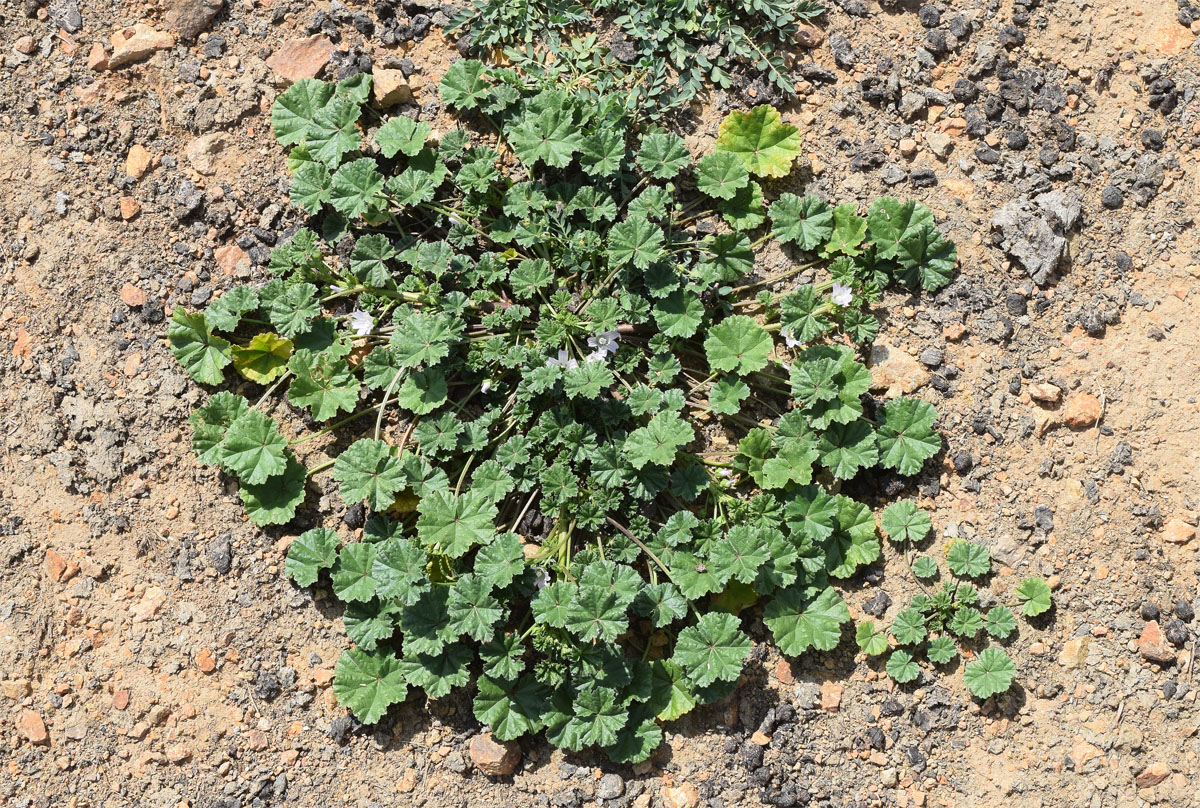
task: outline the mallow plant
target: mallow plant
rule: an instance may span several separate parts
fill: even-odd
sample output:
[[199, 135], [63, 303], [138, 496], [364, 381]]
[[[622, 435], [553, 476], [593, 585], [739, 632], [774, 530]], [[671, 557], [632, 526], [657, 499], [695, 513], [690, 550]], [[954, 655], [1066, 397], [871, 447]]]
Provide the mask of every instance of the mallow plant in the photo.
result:
[[[302, 79], [277, 99], [272, 116], [276, 138], [288, 151], [292, 201], [309, 219], [271, 254], [269, 282], [234, 287], [201, 311], [174, 310], [168, 337], [175, 355], [197, 382], [220, 388], [191, 418], [196, 457], [238, 482], [247, 515], [256, 525], [309, 525], [290, 545], [285, 570], [299, 586], [327, 586], [342, 604], [350, 647], [337, 663], [333, 691], [361, 721], [372, 724], [415, 689], [433, 699], [469, 687], [477, 719], [504, 741], [536, 732], [571, 751], [600, 746], [616, 761], [643, 761], [662, 741], [661, 725], [734, 690], [751, 647], [746, 616], [759, 614], [777, 648], [790, 656], [837, 647], [851, 615], [837, 587], [882, 553], [874, 513], [839, 489], [859, 475], [916, 475], [941, 446], [933, 406], [911, 397], [876, 401], [860, 352], [880, 327], [870, 310], [887, 287], [935, 291], [952, 277], [956, 252], [923, 205], [884, 197], [866, 208], [776, 190], [801, 153], [801, 133], [770, 106], [728, 116], [712, 149], [695, 155], [676, 134], [632, 129], [619, 101], [531, 86], [513, 72], [466, 60], [449, 69], [440, 89], [462, 127], [436, 133], [427, 122], [375, 111], [367, 75], [334, 84]], [[367, 509], [361, 534], [336, 534], [337, 514], [320, 511], [312, 477], [319, 477], [347, 507]], [[757, 260], [769, 249], [777, 255], [768, 273]]]

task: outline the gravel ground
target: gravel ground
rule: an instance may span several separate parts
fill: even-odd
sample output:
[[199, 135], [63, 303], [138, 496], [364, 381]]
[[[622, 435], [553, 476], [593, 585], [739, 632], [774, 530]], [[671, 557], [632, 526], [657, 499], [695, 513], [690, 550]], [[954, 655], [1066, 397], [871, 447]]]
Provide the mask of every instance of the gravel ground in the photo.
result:
[[[937, 405], [947, 445], [939, 467], [907, 491], [932, 512], [939, 540], [963, 536], [987, 545], [999, 564], [984, 597], [1007, 593], [1022, 575], [1045, 574], [1055, 587], [1056, 608], [1010, 641], [1019, 685], [983, 706], [967, 697], [959, 667], [898, 687], [846, 637], [835, 652], [788, 660], [759, 647], [735, 696], [670, 726], [663, 755], [632, 769], [528, 742], [513, 776], [480, 774], [467, 745], [480, 731], [467, 698], [407, 702], [377, 728], [361, 728], [331, 697], [329, 678], [345, 639], [339, 612], [321, 591], [298, 590], [280, 576], [284, 547], [297, 528], [260, 531], [245, 521], [236, 493], [191, 459], [185, 416], [203, 397], [166, 351], [165, 322], [173, 306], [200, 306], [239, 280], [262, 277], [271, 245], [291, 223], [283, 158], [269, 134], [269, 104], [296, 74], [342, 77], [377, 67], [403, 71], [414, 116], [438, 120], [437, 78], [460, 53], [440, 32], [450, 7], [382, 0], [373, 6], [180, 0], [80, 8], [75, 0], [13, 2], [0, 9], [0, 417], [0, 637], [0, 806], [126, 806], [390, 805], [711, 806], [1197, 805], [1200, 788], [1196, 658], [1200, 482], [1197, 459], [1200, 252], [1195, 229], [1200, 133], [1200, 9], [1186, 1], [909, 3], [839, 0], [795, 54], [799, 97], [786, 103], [753, 79], [697, 106], [683, 132], [696, 150], [710, 143], [725, 111], [773, 100], [805, 134], [809, 169], [788, 181], [797, 190], [863, 203], [885, 193], [924, 201], [960, 248], [960, 276], [935, 297], [886, 299], [875, 374]], [[846, 591], [853, 615], [892, 618], [916, 588], [891, 550]], [[341, 508], [323, 489], [322, 511]]]

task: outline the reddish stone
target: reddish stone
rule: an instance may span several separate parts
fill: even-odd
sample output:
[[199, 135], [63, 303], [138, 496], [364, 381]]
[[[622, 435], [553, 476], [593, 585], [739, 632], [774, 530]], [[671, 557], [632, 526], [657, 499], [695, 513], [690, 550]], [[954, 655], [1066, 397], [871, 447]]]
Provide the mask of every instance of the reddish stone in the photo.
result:
[[47, 729], [43, 720], [39, 714], [31, 710], [23, 710], [19, 716], [17, 724], [18, 730], [27, 740], [36, 745], [42, 745], [49, 743], [49, 737]]
[[330, 59], [334, 49], [329, 39], [318, 34], [306, 38], [286, 41], [267, 60], [267, 65], [288, 82], [294, 82], [304, 78], [312, 78], [317, 76]]

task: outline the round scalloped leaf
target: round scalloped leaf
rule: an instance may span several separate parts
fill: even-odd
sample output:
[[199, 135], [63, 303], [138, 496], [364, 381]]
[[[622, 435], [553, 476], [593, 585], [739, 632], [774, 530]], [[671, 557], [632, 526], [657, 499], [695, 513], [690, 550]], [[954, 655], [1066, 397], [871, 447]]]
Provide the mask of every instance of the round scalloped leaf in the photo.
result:
[[1012, 683], [1016, 671], [1014, 663], [1002, 650], [993, 647], [984, 649], [974, 661], [967, 663], [964, 670], [964, 681], [969, 691], [978, 698], [985, 699], [1008, 690]]
[[694, 171], [698, 191], [716, 199], [727, 200], [733, 199], [739, 191], [749, 183], [749, 173], [738, 155], [728, 152], [715, 152], [707, 155], [698, 161]]
[[715, 151], [732, 153], [739, 157], [749, 172], [761, 177], [785, 177], [790, 173], [793, 160], [801, 153], [802, 138], [797, 128], [783, 123], [780, 112], [768, 105], [762, 105], [747, 113], [736, 111], [730, 113], [720, 125]]
[[991, 565], [990, 555], [986, 548], [978, 544], [961, 539], [954, 542], [947, 551], [946, 557], [947, 563], [952, 573], [959, 577], [968, 578], [975, 578], [985, 575], [990, 571]]
[[339, 703], [349, 708], [358, 720], [366, 724], [374, 724], [381, 718], [390, 706], [403, 701], [407, 695], [408, 685], [399, 662], [392, 653], [369, 653], [356, 647], [343, 652], [338, 661], [332, 684], [333, 691]]
[[182, 307], [177, 307], [172, 314], [172, 321], [167, 333], [173, 354], [196, 382], [212, 385], [220, 384], [224, 379], [222, 369], [232, 362], [231, 345], [226, 339], [213, 335], [203, 313], [188, 314]]
[[893, 504], [886, 509], [881, 520], [881, 530], [888, 538], [897, 543], [914, 542], [922, 541], [932, 528], [931, 518], [927, 512], [919, 508], [912, 501], [902, 501]]
[[798, 656], [811, 647], [823, 651], [831, 650], [837, 646], [841, 635], [841, 624], [851, 621], [849, 611], [840, 594], [831, 587], [794, 586], [780, 591], [764, 610], [764, 622], [771, 631], [781, 651], [788, 656]]
[[294, 540], [289, 547], [286, 558], [284, 572], [300, 586], [309, 586], [316, 582], [321, 570], [331, 568], [337, 559], [338, 536], [333, 531], [325, 528], [313, 528], [303, 533]]
[[739, 621], [732, 615], [716, 612], [711, 612], [701, 616], [695, 625], [685, 628], [678, 636], [672, 661], [686, 671], [689, 680], [699, 686], [705, 686], [717, 681], [735, 681], [740, 674], [743, 662], [749, 654], [751, 646], [750, 640], [740, 629]]
[[262, 484], [255, 485], [243, 484], [239, 493], [248, 516], [255, 524], [260, 526], [285, 524], [294, 518], [297, 507], [305, 500], [305, 487], [308, 477], [306, 468], [288, 452], [286, 468], [282, 474], [265, 480]]
[[245, 347], [232, 346], [233, 367], [246, 379], [261, 384], [269, 384], [283, 373], [293, 352], [293, 342], [270, 332], [264, 332], [255, 335]]
[[953, 639], [947, 636], [943, 635], [930, 639], [926, 649], [926, 654], [929, 659], [936, 664], [946, 664], [955, 658], [958, 654], [958, 650]]
[[919, 668], [910, 653], [904, 650], [895, 650], [889, 657], [885, 666], [886, 673], [898, 683], [903, 684], [914, 681], [919, 676]]
[[1031, 577], [1023, 580], [1019, 585], [1016, 592], [1022, 613], [1027, 617], [1032, 617], [1044, 613], [1052, 607], [1051, 589], [1044, 579], [1037, 577]]
[[857, 625], [856, 632], [856, 642], [862, 652], [869, 656], [877, 656], [886, 652], [888, 647], [887, 637], [882, 631], [878, 630], [873, 621], [868, 620]]

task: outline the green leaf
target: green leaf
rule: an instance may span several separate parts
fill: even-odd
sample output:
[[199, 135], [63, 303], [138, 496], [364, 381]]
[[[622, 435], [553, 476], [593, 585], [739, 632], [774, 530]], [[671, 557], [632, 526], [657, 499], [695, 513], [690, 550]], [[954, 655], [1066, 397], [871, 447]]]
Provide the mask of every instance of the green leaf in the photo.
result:
[[914, 560], [912, 567], [913, 572], [916, 577], [920, 579], [930, 579], [934, 577], [938, 574], [938, 568], [935, 560], [928, 556], [921, 556]]
[[487, 676], [505, 680], [515, 680], [525, 668], [524, 654], [525, 648], [519, 635], [512, 633], [498, 638], [481, 646], [479, 650], [480, 659], [483, 664], [483, 672]]
[[893, 504], [886, 509], [882, 517], [881, 524], [882, 532], [893, 541], [899, 543], [911, 542], [915, 543], [922, 541], [932, 528], [930, 515], [910, 501], [902, 501]]
[[415, 368], [423, 364], [432, 366], [447, 356], [451, 346], [459, 340], [461, 328], [449, 315], [419, 311], [407, 315], [397, 323], [396, 330], [390, 339], [398, 364], [405, 368]]
[[343, 613], [343, 624], [347, 635], [359, 648], [369, 652], [375, 650], [379, 642], [389, 639], [394, 632], [396, 621], [400, 615], [397, 605], [375, 598], [365, 602], [349, 602]]
[[222, 443], [230, 425], [250, 408], [246, 399], [225, 391], [221, 391], [213, 395], [209, 400], [208, 404], [198, 409], [189, 416], [189, 423], [193, 426], [192, 447], [200, 463], [211, 466], [219, 465], [222, 453]]
[[334, 693], [341, 705], [348, 707], [358, 720], [366, 724], [375, 724], [392, 704], [401, 702], [406, 698], [408, 686], [398, 660], [390, 653], [368, 653], [355, 647], [343, 652], [338, 661], [332, 685]]
[[331, 575], [334, 593], [343, 601], [368, 601], [375, 595], [376, 583], [373, 575], [377, 550], [376, 545], [366, 542], [345, 545], [339, 553]]
[[495, 535], [495, 522], [498, 512], [496, 505], [484, 496], [470, 491], [460, 495], [444, 491], [435, 491], [424, 497], [418, 506], [417, 535], [425, 546], [453, 558], [459, 558], [476, 545], [485, 545], [491, 542]]
[[673, 721], [691, 711], [697, 704], [693, 690], [683, 667], [669, 660], [656, 660], [651, 663], [652, 681], [652, 693], [647, 706], [654, 711], [657, 719], [664, 721]]
[[897, 398], [884, 405], [878, 417], [878, 441], [880, 453], [879, 463], [884, 468], [897, 470], [902, 475], [912, 475], [918, 473], [926, 460], [934, 455], [941, 447], [941, 438], [932, 431], [931, 427], [936, 418], [936, 410], [926, 402], [915, 399]]
[[348, 219], [354, 220], [369, 209], [379, 198], [384, 186], [384, 176], [378, 172], [375, 160], [371, 158], [361, 158], [342, 165], [333, 176], [329, 201], [332, 207]]
[[949, 283], [957, 261], [957, 251], [954, 243], [944, 238], [938, 229], [931, 224], [927, 224], [917, 230], [906, 234], [901, 244], [902, 251], [898, 257], [899, 264], [903, 269], [899, 279], [912, 289], [919, 286], [926, 291], [936, 291]]
[[284, 572], [300, 586], [311, 586], [318, 578], [321, 570], [331, 568], [336, 560], [337, 554], [338, 537], [333, 531], [323, 528], [314, 528], [303, 533], [294, 540], [289, 547], [285, 563]]
[[1002, 651], [993, 647], [982, 650], [976, 660], [967, 663], [964, 670], [964, 681], [969, 691], [978, 698], [985, 699], [1008, 690], [1012, 683], [1016, 670], [1012, 660]]
[[565, 623], [565, 628], [585, 642], [601, 641], [607, 643], [613, 642], [628, 628], [627, 605], [622, 603], [614, 594], [595, 587], [581, 586], [578, 595], [568, 608]]
[[667, 582], [662, 582], [655, 584], [647, 584], [640, 589], [632, 605], [634, 612], [649, 619], [656, 628], [666, 627], [676, 620], [684, 618], [687, 612], [687, 602], [674, 584]]
[[1052, 603], [1050, 586], [1041, 577], [1030, 577], [1023, 580], [1015, 591], [1022, 613], [1027, 617], [1033, 617], [1048, 611], [1051, 607]]
[[315, 215], [321, 211], [323, 205], [329, 202], [332, 185], [332, 175], [328, 167], [322, 163], [310, 162], [302, 165], [295, 171], [289, 193], [291, 202], [309, 214]]
[[334, 93], [334, 85], [311, 78], [304, 78], [297, 81], [285, 92], [278, 97], [272, 107], [271, 116], [274, 133], [280, 145], [287, 146], [302, 143], [306, 138], [315, 116], [327, 105]]
[[857, 625], [856, 632], [856, 642], [862, 652], [869, 656], [877, 656], [886, 652], [888, 647], [887, 637], [884, 633], [877, 629], [873, 622], [868, 620]]
[[885, 670], [892, 679], [899, 683], [904, 684], [914, 681], [919, 676], [919, 669], [911, 654], [904, 650], [898, 650], [892, 652], [885, 666]]
[[507, 127], [506, 134], [513, 151], [525, 166], [532, 166], [540, 160], [548, 166], [562, 168], [569, 164], [574, 153], [579, 152], [584, 138], [572, 111], [550, 108], [536, 114], [528, 113], [514, 126]]
[[788, 656], [798, 656], [811, 647], [821, 651], [829, 651], [836, 647], [840, 639], [841, 624], [851, 621], [849, 611], [840, 594], [831, 587], [797, 585], [780, 590], [764, 611], [764, 622], [771, 631], [781, 651]]
[[960, 637], [971, 639], [975, 637], [983, 627], [983, 616], [978, 610], [972, 607], [960, 606], [955, 611], [948, 626], [949, 630]]
[[759, 531], [749, 525], [738, 525], [731, 528], [712, 543], [708, 553], [708, 559], [714, 575], [723, 583], [734, 580], [747, 584], [754, 582], [761, 568], [769, 562], [771, 558], [769, 550]]
[[246, 379], [261, 384], [268, 384], [282, 374], [293, 351], [293, 344], [291, 340], [284, 339], [270, 332], [255, 334], [246, 347], [232, 346], [232, 358], [235, 369]]
[[314, 285], [307, 283], [292, 284], [284, 286], [278, 281], [274, 281], [262, 290], [261, 297], [262, 307], [271, 323], [282, 336], [292, 338], [309, 330], [311, 321], [320, 314], [320, 307], [316, 299], [317, 289]]
[[574, 583], [567, 581], [557, 581], [547, 585], [540, 590], [531, 602], [531, 608], [536, 622], [545, 624], [555, 628], [562, 628], [566, 626], [569, 614], [574, 603], [578, 596], [578, 588]]
[[385, 158], [393, 158], [398, 153], [410, 157], [416, 156], [433, 130], [428, 123], [401, 116], [394, 116], [376, 131], [375, 140]]
[[487, 581], [496, 588], [506, 587], [525, 570], [524, 548], [518, 535], [511, 533], [502, 533], [493, 542], [481, 548], [475, 557], [474, 566], [475, 573], [483, 580]]
[[370, 575], [376, 582], [375, 591], [381, 597], [408, 607], [414, 604], [428, 587], [426, 571], [427, 558], [423, 550], [408, 539], [393, 537], [375, 544], [376, 552]]
[[448, 611], [449, 593], [449, 586], [433, 586], [420, 594], [416, 602], [403, 610], [401, 617], [404, 651], [407, 656], [441, 653], [445, 645], [456, 640], [457, 636], [450, 628], [451, 619]]
[[832, 472], [835, 478], [845, 480], [854, 477], [861, 469], [873, 466], [878, 460], [878, 452], [875, 433], [869, 424], [863, 421], [853, 421], [847, 424], [832, 424], [822, 433], [817, 447], [821, 463]]
[[408, 681], [411, 685], [422, 688], [430, 698], [441, 698], [450, 693], [453, 688], [465, 686], [470, 678], [470, 663], [474, 657], [472, 650], [461, 644], [456, 643], [447, 646], [438, 654], [418, 654], [403, 659], [401, 663]]
[[255, 410], [248, 410], [237, 418], [229, 427], [220, 450], [220, 465], [237, 476], [244, 483], [255, 485], [265, 482], [268, 478], [282, 474], [286, 470], [287, 460], [286, 453], [287, 441], [280, 433], [273, 419]]
[[958, 655], [958, 651], [953, 639], [944, 635], [930, 639], [926, 649], [926, 655], [933, 662], [937, 664], [945, 664], [949, 662]]
[[1011, 635], [1017, 628], [1017, 623], [1012, 611], [1007, 606], [999, 605], [989, 609], [984, 618], [984, 628], [988, 634], [999, 639], [1004, 639]]
[[907, 645], [914, 645], [924, 640], [926, 633], [926, 619], [922, 612], [913, 608], [909, 608], [900, 612], [896, 617], [892, 626], [892, 633], [900, 644]]
[[736, 111], [730, 113], [721, 124], [714, 150], [718, 152], [729, 152], [739, 157], [747, 170], [756, 176], [778, 178], [788, 176], [793, 161], [801, 152], [801, 137], [798, 128], [783, 123], [780, 113], [769, 105], [762, 105], [747, 113]]
[[555, 280], [554, 275], [547, 261], [543, 259], [525, 259], [513, 270], [510, 276], [510, 284], [514, 296], [519, 300], [527, 300], [535, 298], [540, 290], [546, 289], [552, 286]]
[[676, 290], [655, 304], [653, 311], [655, 320], [663, 334], [669, 337], [686, 338], [693, 336], [704, 319], [705, 309], [698, 295], [692, 292], [683, 290]]
[[620, 267], [630, 264], [639, 269], [644, 270], [663, 256], [664, 236], [662, 229], [642, 216], [634, 216], [613, 226], [609, 232], [607, 246], [610, 263], [615, 267]]
[[397, 493], [407, 487], [406, 479], [400, 461], [395, 457], [394, 448], [383, 441], [364, 438], [354, 442], [336, 458], [333, 469], [333, 477], [340, 485], [340, 491], [343, 501], [350, 506], [366, 500], [371, 510], [384, 510], [392, 504]]
[[167, 332], [173, 356], [182, 364], [192, 379], [203, 384], [216, 385], [224, 380], [222, 369], [232, 362], [230, 342], [212, 334], [203, 313], [189, 314], [181, 307], [176, 307], [172, 315], [172, 322]]
[[932, 225], [934, 221], [932, 212], [921, 203], [914, 201], [903, 202], [890, 197], [881, 197], [872, 203], [868, 212], [868, 231], [871, 241], [876, 245], [876, 257], [880, 259], [896, 259], [902, 251], [901, 244], [906, 235], [919, 229], [927, 224]]
[[839, 253], [849, 256], [856, 256], [862, 253], [860, 247], [865, 239], [868, 225], [868, 221], [856, 214], [857, 205], [853, 203], [845, 203], [833, 209], [833, 230], [822, 250], [824, 257], [831, 257]]
[[551, 743], [577, 752], [590, 745], [609, 746], [616, 742], [618, 733], [625, 725], [629, 718], [628, 711], [617, 701], [615, 691], [609, 688], [590, 685], [578, 692], [573, 706], [574, 714], [564, 723], [556, 727], [550, 727], [546, 736]]
[[475, 109], [486, 96], [489, 88], [488, 82], [484, 79], [485, 65], [478, 60], [461, 60], [452, 64], [447, 70], [440, 83], [440, 88], [443, 100], [450, 106], [463, 110]]
[[259, 485], [243, 484], [239, 493], [249, 518], [258, 526], [287, 524], [294, 517], [296, 509], [305, 500], [305, 487], [308, 477], [307, 470], [290, 453], [286, 454], [287, 465], [282, 475], [269, 478]]
[[549, 708], [549, 690], [531, 675], [527, 674], [514, 682], [499, 681], [488, 676], [480, 676], [477, 682], [477, 693], [473, 705], [473, 712], [476, 719], [489, 727], [498, 740], [509, 741], [538, 730], [543, 726], [542, 717]]
[[605, 747], [605, 751], [614, 762], [632, 764], [640, 763], [646, 761], [663, 740], [663, 730], [656, 721], [652, 711], [644, 704], [638, 704], [631, 710], [628, 722], [618, 733], [616, 742]]
[[204, 314], [209, 324], [215, 329], [232, 332], [237, 328], [243, 315], [258, 308], [259, 300], [257, 293], [250, 286], [240, 285], [232, 288], [219, 298], [208, 306]]
[[708, 338], [704, 342], [705, 355], [711, 368], [718, 371], [746, 374], [761, 370], [767, 366], [773, 344], [770, 334], [751, 318], [744, 315], [732, 315], [710, 329]]
[[751, 645], [749, 638], [740, 630], [739, 621], [734, 616], [718, 612], [710, 612], [699, 617], [696, 624], [683, 629], [678, 636], [672, 661], [685, 670], [690, 681], [702, 687], [718, 681], [734, 681], [740, 675], [743, 663], [749, 653]]
[[627, 460], [634, 468], [641, 469], [649, 463], [665, 467], [672, 463], [679, 448], [691, 442], [696, 437], [692, 426], [683, 420], [676, 412], [664, 411], [654, 416], [646, 426], [636, 429], [627, 436], [623, 448], [623, 452]]
[[990, 555], [984, 546], [964, 540], [956, 540], [947, 551], [947, 563], [953, 573], [960, 577], [974, 578], [982, 576], [988, 573], [991, 567]]
[[468, 574], [460, 577], [451, 588], [448, 606], [448, 610], [451, 620], [449, 629], [457, 635], [466, 635], [478, 642], [485, 642], [491, 639], [495, 625], [504, 615], [504, 611], [499, 602], [491, 595], [492, 582], [474, 574]]
[[697, 269], [709, 280], [731, 281], [737, 280], [754, 268], [755, 256], [748, 237], [742, 233], [723, 233], [704, 238], [704, 248], [708, 255]]
[[700, 192], [717, 199], [726, 200], [733, 199], [739, 190], [747, 186], [749, 179], [749, 174], [740, 156], [729, 152], [714, 152], [707, 155], [697, 162], [695, 169], [695, 176], [697, 188]]
[[646, 173], [658, 180], [670, 180], [690, 163], [691, 156], [683, 139], [677, 135], [666, 133], [652, 133], [643, 137], [636, 159], [637, 165]]
[[419, 415], [425, 415], [440, 407], [447, 399], [448, 389], [444, 373], [436, 369], [429, 369], [409, 374], [395, 394], [396, 403], [401, 407]]
[[761, 486], [766, 490], [783, 488], [791, 484], [808, 485], [812, 480], [812, 465], [818, 458], [818, 451], [809, 438], [787, 438], [782, 441], [775, 456], [766, 460], [763, 465]]
[[360, 383], [344, 358], [333, 358], [327, 354], [315, 355], [307, 349], [300, 349], [289, 362], [288, 367], [294, 376], [288, 390], [288, 400], [295, 406], [308, 408], [314, 420], [325, 421], [343, 411], [348, 412], [353, 411], [358, 399]]
[[741, 410], [741, 403], [750, 393], [750, 388], [739, 378], [735, 376], [727, 376], [717, 381], [710, 390], [708, 395], [709, 405], [715, 413], [726, 415], [737, 415]]
[[332, 168], [337, 167], [347, 153], [355, 151], [360, 147], [362, 138], [357, 123], [361, 113], [360, 106], [351, 97], [335, 95], [323, 108], [316, 112], [307, 128], [306, 147], [313, 158]]
[[826, 203], [815, 196], [811, 195], [802, 198], [792, 193], [784, 193], [770, 206], [770, 214], [772, 221], [772, 233], [780, 242], [796, 244], [799, 248], [808, 251], [814, 251], [832, 236], [834, 228], [834, 218], [833, 209]]
[[761, 186], [755, 181], [750, 181], [746, 187], [738, 191], [732, 199], [719, 202], [717, 208], [728, 225], [734, 230], [741, 233], [758, 228], [767, 220], [764, 205], [764, 197]]

